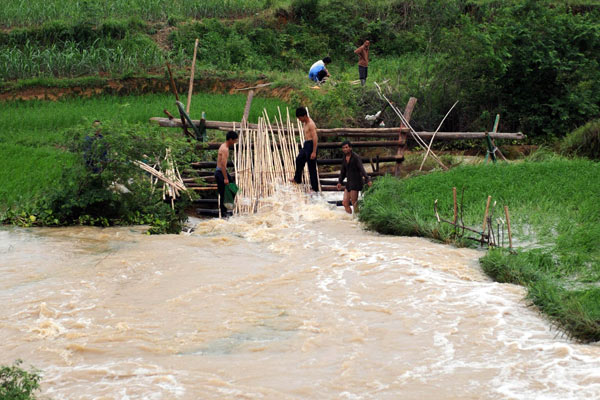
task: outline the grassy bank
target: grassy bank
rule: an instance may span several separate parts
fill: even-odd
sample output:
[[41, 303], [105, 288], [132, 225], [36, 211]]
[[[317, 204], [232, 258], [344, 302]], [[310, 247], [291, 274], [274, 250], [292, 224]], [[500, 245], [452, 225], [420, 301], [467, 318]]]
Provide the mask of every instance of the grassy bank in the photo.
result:
[[600, 341], [600, 245], [600, 164], [581, 159], [571, 160], [550, 156], [545, 160], [493, 165], [463, 166], [444, 173], [435, 173], [403, 180], [387, 177], [376, 182], [372, 190], [365, 195], [360, 217], [368, 228], [387, 234], [429, 237], [438, 240], [457, 243], [449, 224], [437, 224], [433, 209], [433, 200], [438, 199], [440, 214], [450, 219], [452, 214], [452, 187], [464, 188], [464, 222], [468, 226], [481, 230], [486, 198], [490, 194], [497, 203], [496, 216], [501, 215], [501, 206], [509, 205], [517, 254], [513, 255], [503, 250], [491, 250], [481, 261], [483, 269], [493, 278], [501, 282], [517, 283], [528, 287], [528, 298], [549, 318], [574, 338], [584, 341]]
[[[172, 95], [147, 95], [122, 97], [106, 96], [87, 99], [73, 99], [55, 102], [48, 101], [4, 102], [0, 108], [0, 118], [3, 122], [0, 132], [0, 203], [0, 213], [11, 207], [28, 208], [49, 191], [62, 187], [61, 174], [82, 159], [81, 155], [72, 152], [66, 147], [68, 132], [76, 127], [90, 128], [94, 120], [100, 120], [103, 125], [121, 125], [135, 128], [163, 138], [182, 136], [179, 130], [159, 128], [147, 122], [151, 116], [163, 116], [164, 107], [177, 116], [177, 112]], [[233, 121], [241, 119], [246, 99], [246, 95], [220, 95], [198, 94], [193, 97], [190, 113], [195, 119], [205, 110], [207, 119]], [[275, 99], [255, 97], [249, 119], [255, 122], [264, 107], [271, 113], [275, 113], [277, 106], [286, 107], [284, 103]]]

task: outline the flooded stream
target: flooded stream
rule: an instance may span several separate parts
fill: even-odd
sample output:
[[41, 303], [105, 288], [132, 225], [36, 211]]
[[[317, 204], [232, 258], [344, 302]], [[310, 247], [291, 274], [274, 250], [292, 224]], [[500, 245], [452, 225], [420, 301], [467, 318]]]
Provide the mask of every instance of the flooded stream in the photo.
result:
[[0, 364], [10, 364], [18, 358], [43, 370], [43, 399], [573, 399], [587, 399], [600, 397], [600, 346], [575, 344], [562, 336], [523, 300], [526, 291], [520, 286], [494, 283], [481, 272], [477, 260], [483, 253], [469, 249], [458, 249], [417, 238], [384, 236], [362, 230], [357, 221], [319, 200], [303, 206], [292, 201], [278, 203], [258, 215], [200, 221], [191, 235], [146, 236], [143, 228], [118, 228], [0, 229]]

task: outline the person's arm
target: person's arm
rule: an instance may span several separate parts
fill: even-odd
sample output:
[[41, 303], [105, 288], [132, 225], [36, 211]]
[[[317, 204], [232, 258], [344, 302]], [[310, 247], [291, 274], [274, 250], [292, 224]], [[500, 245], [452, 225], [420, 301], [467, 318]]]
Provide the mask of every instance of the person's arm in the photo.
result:
[[317, 150], [318, 142], [318, 136], [316, 131], [316, 127], [313, 122], [312, 126], [313, 136], [313, 150], [311, 155], [311, 159], [316, 159]]
[[[340, 190], [343, 182], [346, 177], [346, 166], [344, 161], [343, 159], [341, 168], [340, 173], [338, 180], [337, 189]], [[344, 154], [344, 158], [345, 160], [345, 156]]]
[[359, 158], [361, 157], [357, 157], [357, 160], [358, 166], [362, 176], [363, 176], [369, 186], [373, 185], [372, 184], [370, 177], [366, 171], [363, 164], [361, 159]]
[[359, 54], [363, 51], [364, 47], [364, 44], [360, 46], [355, 50], [354, 49], [354, 53]]

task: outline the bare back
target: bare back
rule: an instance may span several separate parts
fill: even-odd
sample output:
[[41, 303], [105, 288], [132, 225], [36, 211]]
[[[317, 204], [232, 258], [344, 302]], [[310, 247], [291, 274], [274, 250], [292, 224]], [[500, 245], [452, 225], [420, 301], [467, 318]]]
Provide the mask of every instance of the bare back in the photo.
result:
[[226, 143], [222, 143], [218, 150], [217, 167], [223, 172], [224, 176], [226, 172], [227, 163], [229, 155], [229, 147]]

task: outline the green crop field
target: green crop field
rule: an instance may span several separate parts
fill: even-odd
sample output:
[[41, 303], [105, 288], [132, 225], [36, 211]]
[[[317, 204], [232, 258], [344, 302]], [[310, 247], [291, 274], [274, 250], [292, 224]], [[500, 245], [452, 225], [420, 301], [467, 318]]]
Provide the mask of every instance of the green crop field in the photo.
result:
[[[13, 206], [30, 204], [47, 190], [59, 184], [58, 179], [63, 169], [68, 168], [78, 156], [63, 148], [64, 131], [77, 126], [91, 126], [96, 119], [106, 123], [138, 124], [152, 130], [157, 134], [180, 135], [180, 130], [159, 128], [148, 122], [151, 116], [163, 116], [164, 107], [177, 115], [173, 97], [168, 95], [146, 95], [121, 97], [106, 96], [88, 99], [73, 99], [55, 102], [46, 101], [14, 102], [2, 103], [0, 110], [0, 118], [3, 122], [0, 138], [0, 209]], [[220, 95], [198, 94], [193, 96], [189, 114], [194, 118], [199, 118], [204, 110], [207, 118], [213, 120], [236, 121], [241, 120], [246, 99], [246, 95]], [[255, 97], [251, 111], [250, 121], [256, 121], [263, 109], [267, 109], [269, 113], [274, 114], [278, 106], [284, 109], [287, 105], [281, 101], [275, 99]]]
[[119, 18], [125, 15], [130, 16], [135, 16], [147, 21], [166, 21], [169, 17], [186, 18], [227, 17], [237, 17], [246, 16], [263, 10], [275, 4], [285, 4], [285, 1], [245, 0], [112, 0], [108, 1], [100, 0], [75, 0], [71, 1], [51, 0], [36, 0], [32, 1], [16, 0], [6, 2], [0, 9], [0, 21], [5, 27], [33, 25], [55, 20], [70, 20], [75, 22], [86, 21], [97, 21], [108, 18]]

